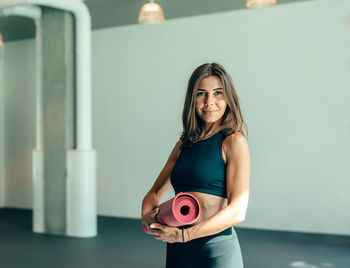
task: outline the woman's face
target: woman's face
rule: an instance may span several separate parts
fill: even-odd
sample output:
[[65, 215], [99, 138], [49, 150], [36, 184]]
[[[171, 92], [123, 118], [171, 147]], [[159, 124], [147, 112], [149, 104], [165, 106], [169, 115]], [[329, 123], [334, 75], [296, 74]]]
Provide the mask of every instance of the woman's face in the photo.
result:
[[201, 119], [206, 123], [214, 123], [221, 119], [226, 109], [227, 105], [226, 99], [224, 95], [224, 88], [220, 78], [216, 76], [210, 76], [203, 78], [200, 82], [197, 93], [196, 100], [196, 112]]

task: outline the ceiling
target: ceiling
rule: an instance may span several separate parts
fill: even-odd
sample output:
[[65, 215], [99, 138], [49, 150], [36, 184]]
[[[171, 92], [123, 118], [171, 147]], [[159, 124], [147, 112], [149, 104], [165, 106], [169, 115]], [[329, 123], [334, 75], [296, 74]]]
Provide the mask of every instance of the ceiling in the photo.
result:
[[[124, 25], [137, 24], [138, 13], [143, 4], [147, 2], [146, 0], [86, 0], [86, 4], [91, 14], [92, 22], [92, 29], [97, 29], [120, 26]], [[245, 0], [161, 0], [157, 0], [164, 12], [165, 19], [168, 20], [177, 18], [186, 17], [241, 9], [245, 9]], [[0, 33], [2, 33], [4, 43], [5, 42], [33, 38], [35, 35], [35, 28], [34, 21], [27, 18], [15, 16], [0, 17]], [[312, 1], [310, 0], [277, 0], [277, 5], [299, 2]]]

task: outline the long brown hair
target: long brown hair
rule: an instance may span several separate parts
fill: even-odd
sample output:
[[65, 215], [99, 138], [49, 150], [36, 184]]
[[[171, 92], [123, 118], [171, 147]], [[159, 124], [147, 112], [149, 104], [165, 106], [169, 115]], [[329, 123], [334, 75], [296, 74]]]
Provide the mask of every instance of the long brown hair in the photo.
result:
[[235, 132], [241, 132], [246, 138], [248, 134], [248, 130], [241, 111], [238, 96], [233, 84], [232, 78], [220, 64], [216, 63], [206, 63], [196, 68], [189, 79], [182, 116], [183, 126], [183, 131], [180, 138], [182, 142], [180, 149], [183, 149], [189, 147], [198, 140], [203, 130], [204, 124], [203, 120], [196, 114], [196, 101], [197, 93], [200, 81], [205, 77], [212, 76], [216, 76], [221, 79], [221, 81], [224, 87], [224, 95], [226, 99], [227, 105], [225, 112], [222, 118], [220, 126], [222, 126], [223, 132], [226, 136]]

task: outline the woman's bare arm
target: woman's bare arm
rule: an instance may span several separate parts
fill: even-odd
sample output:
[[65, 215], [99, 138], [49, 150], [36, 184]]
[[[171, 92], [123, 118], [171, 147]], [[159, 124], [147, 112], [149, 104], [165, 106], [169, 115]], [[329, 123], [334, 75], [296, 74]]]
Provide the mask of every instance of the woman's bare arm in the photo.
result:
[[170, 178], [170, 174], [175, 164], [177, 159], [180, 152], [181, 141], [179, 140], [174, 147], [165, 165], [160, 173], [157, 178], [152, 187], [146, 195], [143, 200], [142, 207], [142, 216], [154, 210], [157, 206], [163, 196], [168, 192], [171, 187]]

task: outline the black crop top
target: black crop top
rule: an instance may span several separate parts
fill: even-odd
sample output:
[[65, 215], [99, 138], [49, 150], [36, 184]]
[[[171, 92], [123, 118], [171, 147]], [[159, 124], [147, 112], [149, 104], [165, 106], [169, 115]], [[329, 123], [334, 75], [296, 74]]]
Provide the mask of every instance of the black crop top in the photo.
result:
[[182, 150], [179, 155], [170, 175], [170, 180], [176, 194], [180, 192], [201, 192], [227, 198], [226, 185], [226, 166], [221, 153], [222, 144], [225, 137], [221, 129], [210, 138], [193, 143], [191, 147]]

